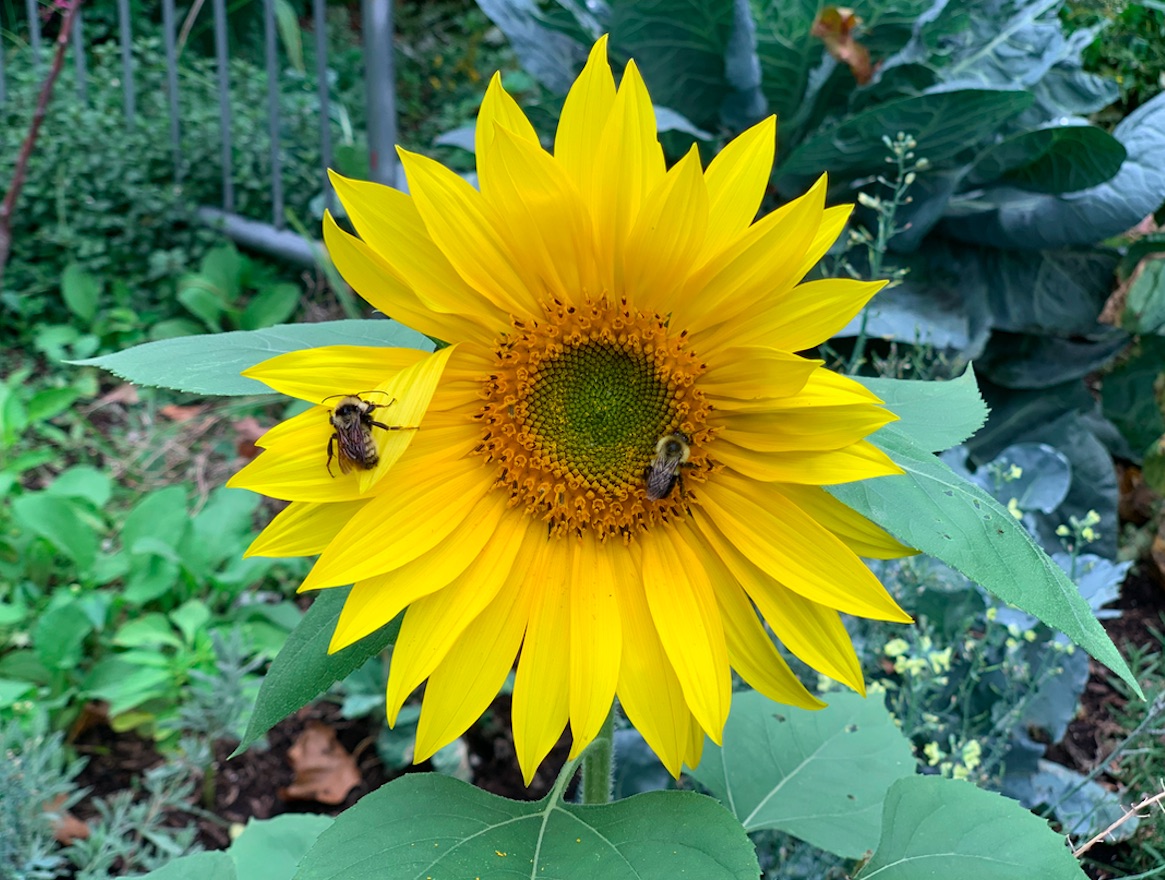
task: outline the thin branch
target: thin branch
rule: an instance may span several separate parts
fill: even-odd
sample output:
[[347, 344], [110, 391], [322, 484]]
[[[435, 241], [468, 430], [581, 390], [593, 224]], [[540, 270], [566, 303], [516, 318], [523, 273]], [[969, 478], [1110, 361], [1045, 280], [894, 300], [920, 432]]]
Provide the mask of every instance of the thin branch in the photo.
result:
[[1083, 845], [1072, 852], [1077, 859], [1095, 845], [1101, 842], [1116, 829], [1134, 817], [1141, 818], [1147, 818], [1140, 815], [1139, 811], [1155, 805], [1161, 805], [1165, 800], [1165, 788], [1163, 790], [1152, 796], [1145, 799], [1128, 810], [1118, 819]]
[[14, 168], [11, 184], [0, 207], [0, 285], [3, 280], [4, 272], [11, 251], [12, 241], [12, 222], [17, 201], [27, 176], [28, 164], [42, 124], [46, 116], [53, 89], [62, 69], [75, 16], [81, 5], [82, 0], [66, 0], [64, 16], [57, 39], [52, 65], [42, 85], [33, 117]]

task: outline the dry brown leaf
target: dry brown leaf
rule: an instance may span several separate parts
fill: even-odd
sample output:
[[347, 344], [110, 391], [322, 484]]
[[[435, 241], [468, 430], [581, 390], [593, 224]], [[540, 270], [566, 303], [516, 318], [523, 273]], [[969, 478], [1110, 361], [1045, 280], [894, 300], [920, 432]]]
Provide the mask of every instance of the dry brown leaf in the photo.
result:
[[87, 839], [90, 835], [90, 828], [86, 823], [67, 811], [61, 811], [60, 807], [65, 801], [67, 796], [61, 793], [46, 805], [45, 812], [56, 814], [53, 824], [54, 839], [62, 845], [68, 845], [76, 840]]
[[235, 445], [237, 454], [246, 460], [250, 460], [256, 457], [261, 449], [254, 444], [268, 430], [260, 424], [256, 418], [249, 416], [232, 422], [232, 426], [236, 435]]
[[135, 404], [140, 401], [136, 386], [127, 383], [118, 386], [103, 395], [94, 402], [95, 407], [108, 405], [116, 403], [131, 404]]
[[180, 423], [189, 421], [203, 414], [206, 406], [198, 405], [180, 406], [182, 405], [171, 404], [160, 408], [158, 412], [169, 420]]
[[860, 85], [868, 83], [872, 77], [873, 69], [867, 48], [855, 40], [853, 32], [861, 23], [861, 19], [850, 8], [827, 6], [821, 10], [811, 29], [811, 34], [823, 41], [828, 52], [837, 60], [847, 65]]
[[353, 758], [338, 741], [334, 729], [320, 721], [310, 721], [288, 751], [288, 759], [295, 774], [292, 784], [278, 792], [283, 800], [314, 800], [335, 806], [343, 802], [351, 790], [361, 782], [361, 777]]

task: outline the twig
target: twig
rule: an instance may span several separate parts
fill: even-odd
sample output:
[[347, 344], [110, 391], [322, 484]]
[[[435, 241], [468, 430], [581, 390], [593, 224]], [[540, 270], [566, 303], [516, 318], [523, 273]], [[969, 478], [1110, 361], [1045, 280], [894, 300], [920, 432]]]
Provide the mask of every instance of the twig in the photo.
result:
[[65, 13], [57, 39], [52, 65], [42, 85], [33, 117], [14, 168], [11, 184], [0, 207], [0, 284], [2, 284], [5, 269], [11, 251], [12, 241], [11, 226], [16, 204], [26, 178], [29, 160], [45, 116], [55, 83], [62, 69], [75, 15], [81, 5], [82, 0], [66, 0]]
[[1139, 815], [1139, 811], [1156, 804], [1161, 804], [1165, 799], [1165, 788], [1163, 790], [1133, 806], [1109, 826], [1080, 847], [1072, 852], [1077, 859], [1095, 845], [1103, 841], [1106, 837], [1123, 824], [1134, 817], [1145, 818]]

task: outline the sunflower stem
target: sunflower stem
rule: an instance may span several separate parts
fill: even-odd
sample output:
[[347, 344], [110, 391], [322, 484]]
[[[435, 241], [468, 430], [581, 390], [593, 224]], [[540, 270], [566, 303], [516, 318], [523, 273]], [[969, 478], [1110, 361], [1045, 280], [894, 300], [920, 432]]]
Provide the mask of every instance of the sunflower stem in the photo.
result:
[[612, 801], [613, 785], [613, 769], [614, 749], [613, 745], [614, 711], [612, 710], [595, 738], [582, 755], [582, 804], [604, 804]]

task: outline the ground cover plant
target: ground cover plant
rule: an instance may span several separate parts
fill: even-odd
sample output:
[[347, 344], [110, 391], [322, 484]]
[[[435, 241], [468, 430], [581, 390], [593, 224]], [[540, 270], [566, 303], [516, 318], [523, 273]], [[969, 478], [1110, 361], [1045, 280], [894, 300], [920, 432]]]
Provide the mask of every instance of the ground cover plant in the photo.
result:
[[[204, 420], [279, 424], [250, 448], [259, 433], [200, 431], [211, 439], [213, 473], [164, 489], [157, 473], [182, 457], [131, 458], [136, 464], [107, 474], [120, 435], [146, 427], [130, 421], [91, 439], [101, 409], [89, 407], [117, 388], [91, 366], [46, 375], [36, 358], [13, 357], [3, 392], [6, 518], [0, 660], [6, 750], [19, 759], [2, 779], [2, 816], [21, 843], [0, 853], [15, 876], [407, 877], [416, 872], [501, 876], [534, 868], [585, 870], [588, 876], [909, 877], [916, 863], [949, 864], [957, 877], [970, 859], [984, 876], [1153, 876], [1158, 867], [1161, 602], [1152, 578], [1164, 432], [1157, 379], [1160, 298], [1153, 236], [1125, 238], [1162, 201], [1149, 202], [1164, 138], [1147, 81], [1113, 129], [1102, 115], [1049, 126], [1075, 99], [1079, 114], [1119, 96], [1084, 67], [1101, 32], [1063, 30], [1058, 3], [993, 7], [981, 31], [940, 2], [797, 17], [785, 5], [738, 4], [721, 18], [689, 4], [481, 5], [444, 31], [498, 46], [504, 32], [527, 68], [486, 91], [476, 130], [443, 136], [436, 153], [456, 169], [477, 167], [481, 195], [416, 153], [405, 155], [412, 197], [336, 177], [343, 216], [325, 219], [325, 239], [338, 271], [387, 318], [267, 327], [254, 313], [286, 316], [286, 283], [217, 246], [182, 276], [183, 316], [207, 335], [169, 339], [92, 362], [139, 384], [175, 440], [137, 441], [174, 452]], [[91, 726], [84, 709], [102, 703], [100, 726], [134, 733], [166, 757], [136, 795], [98, 798], [88, 840], [51, 844], [50, 814], [73, 810], [84, 775], [59, 733]], [[293, 814], [253, 823], [232, 844], [213, 818], [239, 780], [226, 752], [238, 743], [244, 766], [270, 767], [252, 746], [289, 743], [284, 715], [301, 733], [283, 798], [348, 806], [337, 818]], [[628, 298], [617, 315], [601, 301], [559, 303], [525, 297], [574, 289], [621, 289]], [[105, 275], [70, 268], [66, 303], [104, 302]], [[381, 782], [420, 758], [436, 773], [408, 773], [351, 804], [370, 785], [355, 760], [373, 756]], [[540, 210], [599, 231], [558, 237]], [[827, 185], [796, 169], [811, 153], [831, 172]], [[95, 469], [76, 445], [114, 443]], [[573, 111], [561, 102], [589, 54]], [[322, 586], [311, 604], [290, 599], [290, 589]], [[291, 501], [278, 510], [236, 486]], [[717, 270], [699, 268], [708, 254], [732, 253]], [[1119, 492], [1111, 456], [1121, 457], [1128, 485]], [[479, 388], [499, 332], [507, 342]], [[430, 118], [433, 129], [459, 124], [458, 113]], [[300, 400], [262, 405], [266, 389]], [[201, 841], [227, 850], [181, 856]]]

